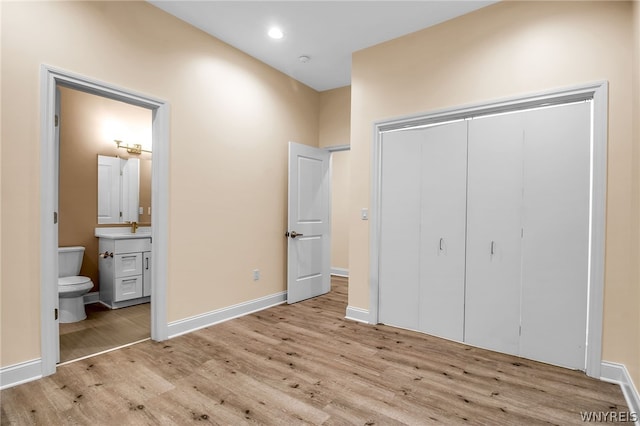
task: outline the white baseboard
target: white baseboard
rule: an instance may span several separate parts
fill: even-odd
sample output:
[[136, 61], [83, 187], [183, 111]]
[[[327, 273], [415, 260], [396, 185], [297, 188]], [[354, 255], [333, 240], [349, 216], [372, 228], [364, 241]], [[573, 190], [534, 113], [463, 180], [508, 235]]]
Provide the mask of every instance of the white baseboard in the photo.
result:
[[99, 292], [91, 292], [84, 295], [84, 300], [83, 300], [85, 305], [87, 304], [98, 303], [99, 301]]
[[[624, 365], [612, 362], [602, 361], [601, 364], [601, 380], [617, 384], [620, 386], [627, 402], [630, 412], [633, 412], [640, 416], [640, 395], [631, 378], [628, 371]], [[640, 420], [635, 424], [640, 426]]]
[[168, 336], [171, 338], [226, 321], [235, 318], [275, 306], [286, 302], [288, 293], [284, 291], [228, 307], [206, 313], [181, 320], [175, 321], [168, 324]]
[[19, 385], [28, 382], [42, 378], [42, 363], [40, 358], [9, 366], [0, 368], [0, 390]]
[[349, 270], [344, 268], [331, 267], [331, 275], [334, 275], [344, 277], [349, 277]]
[[364, 323], [369, 323], [369, 315], [370, 315], [368, 310], [351, 306], [347, 306], [345, 318], [348, 319]]

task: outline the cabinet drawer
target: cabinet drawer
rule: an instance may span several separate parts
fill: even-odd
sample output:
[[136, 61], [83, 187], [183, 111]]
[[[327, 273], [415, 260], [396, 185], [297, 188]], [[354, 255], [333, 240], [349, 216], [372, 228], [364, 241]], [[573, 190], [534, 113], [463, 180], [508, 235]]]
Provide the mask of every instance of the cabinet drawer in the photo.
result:
[[120, 301], [143, 297], [142, 296], [142, 276], [136, 276], [132, 277], [117, 278], [115, 281], [115, 301]]
[[151, 251], [151, 242], [150, 238], [140, 238], [138, 239], [127, 239], [115, 240], [114, 251], [116, 254], [138, 252]]
[[116, 278], [140, 275], [142, 274], [142, 253], [131, 253], [129, 254], [122, 254], [114, 256], [115, 262], [115, 276]]

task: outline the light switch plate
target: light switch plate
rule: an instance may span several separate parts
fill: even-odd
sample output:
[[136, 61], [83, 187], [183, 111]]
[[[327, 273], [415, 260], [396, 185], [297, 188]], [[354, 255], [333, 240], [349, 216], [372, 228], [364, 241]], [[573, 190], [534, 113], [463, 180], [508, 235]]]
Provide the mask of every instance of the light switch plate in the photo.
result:
[[362, 208], [361, 211], [361, 219], [364, 220], [368, 220], [368, 208]]

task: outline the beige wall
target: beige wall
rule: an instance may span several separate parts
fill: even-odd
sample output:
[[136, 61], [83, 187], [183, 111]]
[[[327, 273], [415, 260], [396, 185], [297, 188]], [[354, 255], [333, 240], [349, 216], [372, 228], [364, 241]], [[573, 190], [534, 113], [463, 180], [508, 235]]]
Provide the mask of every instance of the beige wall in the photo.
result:
[[332, 217], [331, 230], [331, 267], [347, 270], [349, 269], [349, 209], [350, 151], [339, 151], [332, 153], [331, 161], [332, 178], [331, 187], [332, 192], [331, 211]]
[[[174, 321], [285, 290], [286, 218], [287, 150], [289, 140], [318, 146], [319, 93], [144, 2], [2, 2], [1, 22], [2, 144], [1, 172], [2, 192], [1, 366], [6, 366], [40, 357], [40, 116], [40, 65], [46, 64], [169, 101], [171, 109], [170, 126], [168, 321]], [[252, 281], [252, 269], [261, 269], [261, 281]]]
[[351, 86], [344, 87], [325, 91], [320, 93], [319, 130], [319, 147], [325, 147], [345, 145], [350, 145], [351, 97]]
[[469, 104], [603, 80], [609, 80], [608, 186], [607, 190], [606, 265], [604, 312], [603, 360], [625, 363], [636, 384], [640, 386], [640, 286], [638, 280], [638, 235], [629, 231], [637, 228], [640, 215], [637, 202], [631, 201], [638, 196], [637, 156], [631, 154], [638, 148], [637, 127], [634, 141], [633, 124], [640, 115], [640, 111], [633, 109], [632, 88], [632, 65], [639, 52], [633, 50], [633, 15], [632, 4], [628, 2], [588, 2], [503, 2], [425, 30], [355, 53], [353, 57], [352, 78], [350, 257], [349, 305], [369, 309], [369, 223], [358, 220], [357, 213], [362, 207], [369, 207], [372, 128], [373, 122], [398, 116]]
[[124, 158], [139, 158], [141, 162], [141, 193], [140, 206], [145, 206], [145, 215], [141, 215], [139, 222], [150, 222], [146, 207], [150, 206], [150, 182], [151, 154], [145, 153], [138, 155], [128, 154], [125, 149], [117, 149], [114, 138], [130, 144], [139, 143], [151, 144], [152, 111], [147, 109], [63, 87], [60, 87], [61, 106], [60, 133], [59, 210], [59, 246], [85, 246], [85, 252], [81, 274], [90, 277], [95, 285], [93, 291], [99, 290], [98, 259], [98, 240], [94, 235], [94, 231], [97, 226], [106, 226], [97, 224], [97, 155], [103, 155]]
[[[349, 269], [348, 255], [349, 245], [349, 221], [348, 217], [349, 211], [349, 186], [350, 172], [349, 151], [332, 153], [332, 219], [331, 264], [332, 268]], [[319, 147], [327, 147], [345, 145], [350, 145], [351, 93], [351, 86], [320, 92], [319, 131]]]

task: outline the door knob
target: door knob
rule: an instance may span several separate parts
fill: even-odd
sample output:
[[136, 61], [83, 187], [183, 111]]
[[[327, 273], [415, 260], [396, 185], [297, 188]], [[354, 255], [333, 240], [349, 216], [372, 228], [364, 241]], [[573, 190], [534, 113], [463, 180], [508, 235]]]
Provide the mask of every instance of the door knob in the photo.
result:
[[292, 231], [290, 234], [291, 239], [292, 238], [295, 238], [299, 236], [303, 236], [303, 234], [301, 233], [297, 233], [296, 231]]

